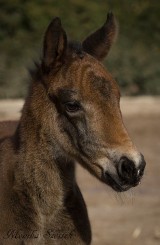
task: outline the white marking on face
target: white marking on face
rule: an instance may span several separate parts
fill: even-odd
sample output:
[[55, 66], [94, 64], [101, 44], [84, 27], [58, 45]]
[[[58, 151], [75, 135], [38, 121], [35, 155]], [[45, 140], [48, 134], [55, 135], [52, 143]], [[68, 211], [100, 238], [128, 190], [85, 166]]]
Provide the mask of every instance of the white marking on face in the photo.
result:
[[96, 161], [103, 169], [105, 173], [106, 172], [108, 171], [109, 173], [116, 174], [116, 169], [114, 163], [110, 161], [107, 157], [103, 157], [99, 159]]
[[[116, 163], [118, 163], [121, 158], [121, 157], [125, 156], [126, 157], [134, 162], [136, 168], [138, 168], [141, 162], [141, 155], [135, 148], [128, 150], [130, 151], [125, 151], [125, 150], [121, 148], [116, 148], [118, 149], [106, 149], [105, 153], [106, 152], [108, 152], [109, 158], [107, 157], [98, 158], [96, 162], [103, 168], [104, 172], [108, 171], [109, 173], [114, 174], [116, 175], [117, 173], [116, 167]], [[137, 173], [138, 175], [140, 174], [140, 170], [139, 169]]]
[[137, 151], [132, 151], [134, 152], [131, 151], [129, 155], [128, 153], [128, 157], [134, 162], [136, 168], [137, 167], [138, 168], [141, 162], [141, 156], [139, 152]]
[[138, 153], [138, 151], [133, 145], [133, 147], [129, 149], [125, 148], [127, 149], [121, 147], [113, 149], [109, 149], [108, 152], [110, 156], [110, 158], [118, 162], [121, 158], [122, 157], [124, 156], [128, 158], [128, 159], [133, 161], [135, 165], [136, 168], [138, 168], [141, 162], [141, 155], [139, 151]]

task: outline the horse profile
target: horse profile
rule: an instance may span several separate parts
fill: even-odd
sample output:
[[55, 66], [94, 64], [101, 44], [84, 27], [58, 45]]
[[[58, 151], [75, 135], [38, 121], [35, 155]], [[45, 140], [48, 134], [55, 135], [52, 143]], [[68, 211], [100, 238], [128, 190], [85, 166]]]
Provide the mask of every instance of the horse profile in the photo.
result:
[[82, 43], [68, 42], [67, 36], [62, 26], [59, 18], [54, 18], [48, 27], [44, 36], [43, 56], [40, 62], [32, 73], [30, 88], [23, 108], [21, 117], [13, 135], [4, 137], [0, 141], [0, 244], [4, 245], [37, 244], [62, 244], [74, 245], [91, 244], [91, 229], [85, 203], [76, 181], [75, 172], [75, 165], [79, 163], [98, 179], [118, 192], [125, 191], [139, 184], [145, 168], [144, 158], [131, 141], [123, 123], [119, 105], [120, 96], [119, 87], [111, 75], [104, 67], [101, 62], [107, 54], [114, 40], [116, 33], [116, 26], [113, 14], [109, 13], [103, 26], [86, 38]]

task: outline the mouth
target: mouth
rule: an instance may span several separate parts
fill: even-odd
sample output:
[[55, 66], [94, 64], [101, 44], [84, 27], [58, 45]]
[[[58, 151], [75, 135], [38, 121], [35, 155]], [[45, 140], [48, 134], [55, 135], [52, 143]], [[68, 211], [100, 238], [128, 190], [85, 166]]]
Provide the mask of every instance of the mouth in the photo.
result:
[[[97, 178], [104, 183], [111, 187], [114, 191], [119, 192], [123, 192], [127, 191], [131, 188], [135, 187], [140, 184], [141, 179], [143, 175], [143, 171], [142, 170], [140, 175], [138, 171], [137, 174], [138, 174], [137, 176], [133, 176], [133, 175], [128, 179], [122, 178], [118, 173], [118, 171], [111, 173], [108, 171], [104, 171], [104, 167], [103, 169], [99, 164], [96, 164], [95, 161], [93, 165], [92, 163], [92, 167], [91, 169], [90, 165], [84, 165], [84, 160], [83, 162], [81, 158], [80, 164], [81, 163], [83, 167], [84, 167]], [[93, 170], [93, 166], [95, 167]], [[87, 166], [89, 167], [86, 167]]]
[[113, 189], [117, 192], [124, 192], [128, 190], [133, 187], [137, 186], [139, 183], [139, 182], [133, 185], [129, 184], [123, 183], [123, 181], [119, 180], [115, 177], [107, 172], [107, 173], [104, 174], [104, 176], [103, 181]]

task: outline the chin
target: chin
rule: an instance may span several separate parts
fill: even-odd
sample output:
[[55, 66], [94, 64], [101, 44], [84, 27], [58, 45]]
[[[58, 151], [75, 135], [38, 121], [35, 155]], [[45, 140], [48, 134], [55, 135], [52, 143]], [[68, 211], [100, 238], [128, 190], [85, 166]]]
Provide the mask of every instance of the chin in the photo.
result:
[[138, 185], [141, 182], [139, 182], [132, 184], [125, 183], [122, 179], [121, 181], [118, 176], [113, 175], [109, 173], [105, 173], [103, 176], [102, 181], [113, 189], [114, 191], [119, 192], [123, 192], [127, 191], [132, 188]]

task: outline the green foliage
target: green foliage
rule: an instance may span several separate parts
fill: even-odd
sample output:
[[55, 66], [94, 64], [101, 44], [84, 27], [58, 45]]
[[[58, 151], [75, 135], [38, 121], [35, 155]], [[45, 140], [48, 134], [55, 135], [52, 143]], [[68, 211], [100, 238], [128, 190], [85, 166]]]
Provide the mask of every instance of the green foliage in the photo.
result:
[[160, 94], [160, 85], [159, 81], [160, 71], [159, 67], [160, 61], [160, 49], [159, 45], [160, 41], [160, 1], [154, 0], [90, 0], [33, 0], [0, 0], [0, 48], [1, 52], [0, 59], [0, 98], [23, 97], [27, 91], [28, 82], [27, 67], [32, 67], [32, 61], [38, 59], [41, 53], [42, 38], [45, 30], [48, 24], [54, 16], [60, 16], [64, 27], [71, 38], [77, 40], [83, 40], [84, 37], [104, 23], [108, 11], [112, 10], [117, 18], [120, 27], [117, 41], [114, 45], [105, 63], [107, 67], [120, 84], [123, 93], [128, 94]]

